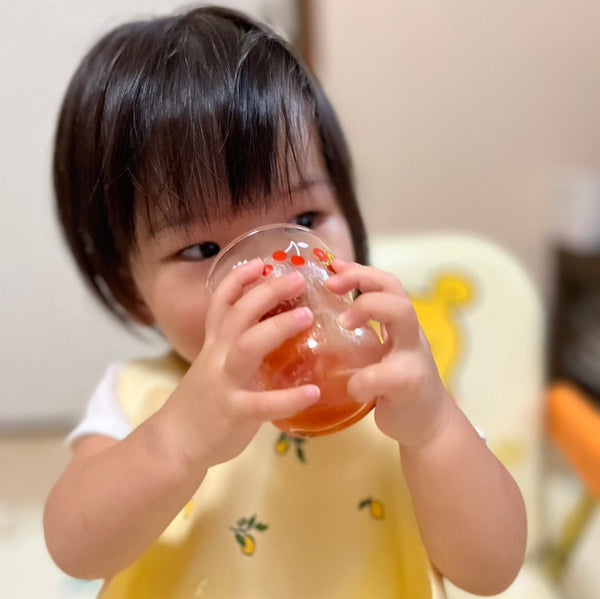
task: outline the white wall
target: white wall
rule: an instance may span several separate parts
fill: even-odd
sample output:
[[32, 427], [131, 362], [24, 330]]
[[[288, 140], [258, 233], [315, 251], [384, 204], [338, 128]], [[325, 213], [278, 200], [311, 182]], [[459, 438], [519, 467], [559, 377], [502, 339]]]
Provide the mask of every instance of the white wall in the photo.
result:
[[[571, 167], [600, 168], [600, 54], [597, 43], [600, 20], [600, 2], [539, 0], [486, 3], [473, 0], [372, 0], [368, 4], [351, 0], [313, 0], [317, 10], [318, 70], [345, 124], [356, 159], [359, 188], [370, 231], [457, 227], [481, 232], [515, 250], [541, 287], [546, 278], [547, 258], [544, 247], [550, 195], [558, 179]], [[171, 10], [183, 3], [165, 0], [3, 0], [0, 9], [2, 97], [0, 149], [1, 281], [0, 320], [3, 337], [0, 360], [4, 391], [0, 407], [0, 428], [20, 423], [73, 421], [108, 361], [157, 350], [161, 344], [144, 344], [121, 329], [90, 298], [80, 282], [62, 244], [54, 219], [49, 172], [54, 120], [67, 81], [86, 48], [108, 28], [128, 19]], [[240, 2], [259, 11], [268, 10], [266, 0]]]
[[[0, 121], [0, 215], [2, 230], [0, 238], [0, 277], [2, 288], [0, 299], [0, 329], [3, 335], [0, 350], [0, 368], [3, 391], [0, 407], [0, 430], [15, 426], [68, 424], [78, 418], [91, 391], [109, 362], [140, 354], [155, 353], [164, 347], [155, 336], [144, 342], [127, 332], [100, 308], [83, 287], [62, 243], [55, 220], [51, 188], [50, 165], [55, 118], [68, 81], [80, 59], [94, 41], [109, 29], [127, 20], [170, 12], [190, 2], [172, 0], [2, 0], [0, 7], [0, 71], [2, 83]], [[227, 2], [284, 21], [278, 3], [263, 0], [240, 0]]]

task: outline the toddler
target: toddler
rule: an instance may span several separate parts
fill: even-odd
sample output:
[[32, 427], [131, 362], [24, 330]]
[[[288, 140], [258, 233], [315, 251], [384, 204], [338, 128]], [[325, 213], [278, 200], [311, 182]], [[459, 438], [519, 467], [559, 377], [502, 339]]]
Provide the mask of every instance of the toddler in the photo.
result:
[[[54, 175], [59, 215], [67, 243], [88, 286], [120, 320], [156, 328], [173, 348], [167, 355], [111, 366], [90, 401], [85, 418], [69, 437], [74, 457], [48, 497], [44, 518], [46, 541], [54, 561], [72, 577], [105, 579], [100, 595], [103, 599], [264, 598], [423, 598], [444, 596], [439, 581], [444, 577], [475, 594], [494, 594], [511, 584], [523, 560], [526, 532], [524, 506], [517, 486], [445, 390], [412, 306], [397, 278], [368, 265], [365, 232], [354, 193], [349, 156], [340, 127], [325, 94], [291, 47], [270, 29], [238, 12], [204, 6], [181, 14], [122, 25], [99, 40], [81, 62], [66, 92], [55, 137]], [[381, 361], [356, 372], [349, 380], [348, 392], [359, 403], [377, 399], [373, 414], [336, 435], [305, 439], [284, 435], [270, 423], [305, 409], [320, 398], [315, 385], [272, 391], [258, 390], [255, 375], [265, 355], [311, 325], [313, 314], [303, 307], [260, 320], [273, 306], [300, 295], [305, 281], [299, 272], [254, 286], [264, 267], [258, 259], [232, 271], [210, 297], [205, 291], [206, 275], [214, 258], [231, 239], [260, 224], [290, 222], [312, 228], [338, 257], [327, 286], [338, 295], [358, 288], [362, 293], [340, 320], [350, 330], [373, 320], [382, 323], [385, 353]]]

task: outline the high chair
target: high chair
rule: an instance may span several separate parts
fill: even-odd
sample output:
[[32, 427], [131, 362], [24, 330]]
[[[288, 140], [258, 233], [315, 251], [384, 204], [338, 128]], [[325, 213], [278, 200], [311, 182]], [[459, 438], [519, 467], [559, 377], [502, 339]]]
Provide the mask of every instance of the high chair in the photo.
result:
[[[590, 487], [583, 500], [585, 520], [593, 506], [592, 491], [600, 497], [600, 416], [594, 426], [587, 417], [572, 418], [566, 433], [563, 413], [572, 411], [556, 398], [556, 388], [550, 393], [545, 392], [545, 310], [529, 278], [514, 258], [493, 243], [469, 235], [432, 233], [410, 236], [378, 236], [371, 240], [371, 261], [373, 265], [396, 274], [411, 297], [445, 385], [474, 425], [483, 431], [489, 447], [511, 472], [523, 494], [528, 516], [528, 544], [525, 564], [511, 587], [499, 596], [514, 599], [574, 599], [561, 588], [561, 570], [567, 561], [568, 539], [559, 543], [558, 550], [548, 555], [550, 526], [545, 517], [544, 451], [548, 440], [546, 414], [550, 413], [551, 436], [564, 451], [577, 445], [571, 456], [576, 455], [576, 468]], [[448, 599], [473, 597], [446, 582]], [[571, 404], [575, 402], [576, 391], [569, 387]], [[576, 599], [597, 599], [600, 595], [600, 588], [597, 594]], [[582, 436], [586, 436], [588, 449], [582, 449]], [[576, 428], [586, 422], [585, 435]]]

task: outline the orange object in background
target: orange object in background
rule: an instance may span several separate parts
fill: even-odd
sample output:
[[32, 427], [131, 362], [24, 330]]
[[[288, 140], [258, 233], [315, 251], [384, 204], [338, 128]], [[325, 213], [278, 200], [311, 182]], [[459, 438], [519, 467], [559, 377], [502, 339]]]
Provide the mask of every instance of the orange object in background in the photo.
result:
[[551, 386], [548, 393], [548, 429], [550, 437], [563, 452], [573, 468], [582, 477], [588, 489], [600, 500], [600, 410], [594, 405], [593, 400], [577, 387], [571, 383], [565, 382], [558, 382]]

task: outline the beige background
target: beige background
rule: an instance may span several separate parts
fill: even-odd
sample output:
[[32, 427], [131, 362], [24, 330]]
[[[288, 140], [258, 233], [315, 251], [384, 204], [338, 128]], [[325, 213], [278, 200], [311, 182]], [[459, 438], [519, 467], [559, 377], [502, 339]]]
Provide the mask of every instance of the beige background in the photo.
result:
[[541, 288], [547, 289], [548, 264], [547, 237], [552, 225], [553, 200], [564, 178], [579, 170], [596, 171], [600, 164], [600, 2], [581, 0], [563, 2], [542, 0], [486, 2], [476, 0], [428, 1], [379, 0], [367, 3], [350, 0], [326, 0], [314, 3], [319, 5], [316, 66], [338, 109], [352, 144], [361, 196], [370, 231], [400, 231], [448, 228], [479, 232], [515, 251]]
[[[372, 0], [368, 3], [351, 0], [316, 0], [316, 69], [340, 114], [354, 153], [361, 200], [371, 233], [458, 229], [482, 234], [502, 244], [519, 257], [546, 298], [551, 287], [547, 241], [551, 227], [553, 199], [561, 181], [572, 172], [600, 170], [600, 3], [595, 1], [511, 0], [493, 3], [470, 0]], [[2, 269], [0, 364], [4, 389], [0, 410], [0, 427], [70, 423], [76, 418], [107, 362], [154, 349], [126, 333], [97, 307], [82, 287], [65, 252], [54, 221], [48, 172], [55, 115], [66, 84], [83, 51], [106, 29], [126, 19], [176, 8], [182, 3], [165, 0], [60, 0], [50, 3], [33, 0], [4, 0], [0, 8], [2, 96], [0, 151], [0, 201]], [[264, 1], [234, 3], [264, 11]]]

